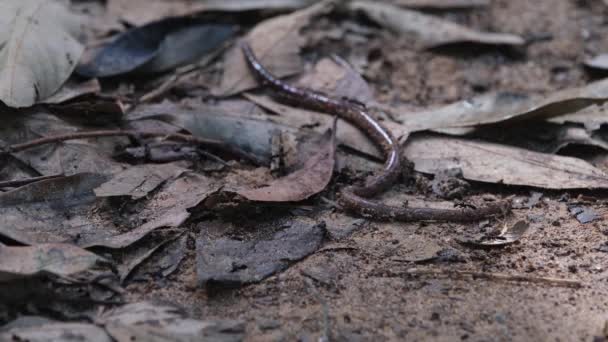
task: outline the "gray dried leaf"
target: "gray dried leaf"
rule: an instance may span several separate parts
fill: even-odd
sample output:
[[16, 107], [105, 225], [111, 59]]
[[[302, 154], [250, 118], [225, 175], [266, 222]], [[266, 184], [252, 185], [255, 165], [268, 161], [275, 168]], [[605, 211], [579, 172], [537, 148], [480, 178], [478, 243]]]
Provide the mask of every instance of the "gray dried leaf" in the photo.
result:
[[[299, 32], [315, 17], [331, 11], [333, 1], [329, 0], [320, 2], [307, 8], [289, 14], [271, 18], [258, 24], [245, 38], [261, 61], [276, 77], [283, 77], [293, 75], [302, 71], [302, 63], [299, 53], [301, 48], [304, 44], [304, 38]], [[227, 96], [236, 94], [245, 90], [255, 88], [258, 84], [254, 77], [249, 70], [239, 44], [235, 44], [227, 53], [224, 64], [224, 72], [219, 86], [212, 89], [212, 93], [217, 96]]]
[[552, 189], [602, 188], [608, 188], [608, 175], [585, 161], [576, 158], [538, 153], [518, 148], [479, 141], [473, 141], [439, 135], [417, 134], [410, 137], [404, 148], [403, 154], [414, 163], [416, 171], [435, 174], [440, 170], [451, 168], [461, 168], [465, 179], [493, 183], [531, 186]]
[[608, 114], [606, 111], [607, 108], [605, 104], [599, 104], [597, 105], [592, 105], [571, 113], [561, 115], [549, 118], [547, 121], [560, 124], [571, 123], [575, 123], [583, 125], [587, 131], [595, 131], [600, 129], [602, 125], [608, 124]]
[[608, 97], [608, 80], [600, 80], [581, 87], [561, 90], [546, 96], [532, 96], [503, 92], [493, 93], [462, 101], [436, 109], [413, 112], [404, 111], [400, 114], [398, 109], [392, 109], [395, 115], [412, 131], [417, 131], [429, 129], [458, 128], [466, 128], [457, 134], [465, 134], [470, 132], [473, 126], [505, 122], [512, 122], [521, 120], [558, 118], [563, 115], [572, 113], [594, 104], [604, 102]]
[[529, 222], [523, 221], [519, 221], [512, 225], [507, 225], [505, 224], [499, 233], [495, 235], [491, 235], [482, 237], [477, 239], [466, 239], [459, 241], [462, 243], [474, 247], [479, 247], [483, 248], [488, 247], [499, 247], [514, 243], [520, 239], [527, 231], [529, 227]]
[[601, 54], [589, 59], [584, 62], [585, 65], [591, 68], [606, 70], [608, 70], [608, 54]]
[[107, 261], [97, 255], [75, 246], [67, 244], [42, 244], [30, 246], [16, 247], [0, 246], [0, 283], [17, 279], [33, 277], [44, 274], [49, 274], [59, 276], [70, 276], [88, 270], [101, 263], [107, 263]]
[[422, 47], [429, 48], [441, 45], [464, 42], [471, 42], [483, 44], [520, 45], [525, 43], [524, 39], [516, 35], [499, 33], [480, 32], [433, 16], [414, 11], [401, 8], [390, 4], [374, 1], [351, 1], [348, 6], [349, 10], [363, 12], [371, 19], [380, 25], [384, 26], [398, 33], [411, 36], [419, 42]]
[[573, 204], [574, 205], [568, 205], [568, 210], [580, 223], [584, 224], [599, 220], [603, 218], [602, 216], [592, 208], [585, 206]]
[[245, 335], [245, 326], [243, 322], [234, 320], [224, 320], [202, 321], [189, 318], [179, 309], [170, 305], [156, 304], [149, 302], [141, 302], [126, 305], [109, 311], [97, 319], [105, 328], [112, 338], [118, 342], [145, 341], [171, 342], [176, 341], [180, 342], [201, 341], [235, 342], [243, 339]]
[[7, 341], [52, 342], [74, 342], [79, 341], [102, 342], [112, 342], [112, 339], [103, 329], [92, 324], [80, 323], [44, 323], [46, 324], [24, 327], [17, 327], [9, 329], [0, 333], [0, 341]]
[[114, 175], [111, 179], [94, 190], [97, 197], [129, 196], [133, 199], [139, 199], [146, 196], [164, 182], [171, 178], [178, 176], [187, 170], [179, 165], [182, 163], [170, 163], [166, 164], [147, 164], [134, 166], [120, 173]]
[[249, 283], [259, 282], [277, 272], [285, 270], [290, 264], [303, 258], [320, 248], [325, 234], [324, 225], [314, 224], [301, 220], [293, 220], [289, 227], [276, 233], [270, 240], [244, 241], [224, 238], [216, 239], [210, 239], [206, 237], [202, 237], [197, 240], [197, 275], [199, 285], [239, 286]]
[[84, 49], [83, 45], [74, 38], [79, 29], [80, 23], [78, 18], [59, 2], [43, 0], [26, 0], [22, 1], [3, 1], [0, 5], [0, 22], [8, 24], [0, 27], [0, 96], [0, 101], [11, 107], [27, 107], [44, 100], [56, 92], [68, 78], [76, 66]]

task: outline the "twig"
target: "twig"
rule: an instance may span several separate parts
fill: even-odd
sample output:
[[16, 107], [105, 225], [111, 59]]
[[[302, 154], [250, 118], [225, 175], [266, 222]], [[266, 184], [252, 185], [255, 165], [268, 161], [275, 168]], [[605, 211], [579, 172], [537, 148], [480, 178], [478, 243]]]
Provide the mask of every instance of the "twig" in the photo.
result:
[[52, 179], [61, 177], [64, 175], [59, 174], [58, 175], [44, 176], [34, 177], [25, 179], [15, 180], [1, 181], [0, 184], [0, 188], [18, 187], [39, 181]]
[[156, 137], [168, 140], [185, 142], [187, 143], [211, 147], [231, 153], [260, 165], [260, 159], [246, 152], [234, 147], [225, 144], [219, 141], [215, 140], [200, 138], [192, 135], [176, 133], [171, 133], [162, 131], [130, 130], [98, 130], [96, 131], [78, 132], [45, 137], [18, 144], [11, 145], [5, 148], [5, 152], [12, 153], [20, 152], [29, 149], [47, 144], [62, 142], [72, 140], [92, 138], [124, 136], [134, 138], [152, 138]]
[[412, 268], [405, 271], [405, 274], [412, 275], [421, 275], [452, 276], [459, 277], [466, 276], [470, 276], [474, 278], [478, 278], [490, 280], [503, 281], [525, 282], [564, 287], [580, 288], [583, 284], [580, 281], [572, 279], [555, 278], [549, 277], [540, 277], [521, 275], [514, 275], [498, 273], [490, 273], [471, 271], [445, 270], [424, 270]]

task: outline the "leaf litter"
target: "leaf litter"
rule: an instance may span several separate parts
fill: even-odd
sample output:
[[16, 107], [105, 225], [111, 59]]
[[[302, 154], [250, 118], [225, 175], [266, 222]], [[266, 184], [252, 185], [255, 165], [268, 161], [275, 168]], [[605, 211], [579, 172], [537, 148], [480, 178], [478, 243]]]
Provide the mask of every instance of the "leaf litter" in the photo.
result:
[[[109, 0], [107, 16], [136, 25], [100, 49], [117, 51], [124, 63], [116, 78], [83, 81], [71, 76], [73, 67], [64, 68], [32, 103], [31, 92], [9, 108], [45, 103], [31, 109], [0, 108], [5, 119], [0, 135], [2, 148], [47, 137], [100, 129], [154, 131], [159, 134], [60, 141], [17, 152], [6, 149], [0, 157], [0, 243], [2, 290], [0, 305], [0, 323], [25, 313], [48, 316], [65, 322], [27, 316], [0, 329], [0, 335], [34, 340], [52, 337], [128, 341], [133, 339], [190, 340], [206, 337], [216, 340], [271, 339], [310, 339], [302, 324], [277, 318], [271, 328], [256, 328], [257, 316], [273, 316], [278, 291], [283, 312], [311, 323], [316, 319], [307, 301], [310, 292], [324, 308], [323, 335], [338, 339], [381, 339], [427, 339], [424, 316], [404, 322], [397, 313], [388, 325], [412, 327], [406, 333], [390, 328], [390, 338], [362, 324], [358, 317], [384, 317], [390, 295], [432, 309], [455, 283], [465, 281], [467, 290], [452, 292], [449, 298], [464, 298], [469, 313], [485, 309], [474, 305], [489, 302], [521, 325], [518, 315], [494, 299], [493, 285], [478, 280], [516, 283], [522, 294], [534, 283], [558, 297], [552, 286], [577, 286], [598, 281], [596, 263], [584, 264], [588, 242], [601, 247], [602, 231], [591, 228], [603, 221], [600, 198], [596, 206], [580, 202], [560, 204], [554, 192], [534, 193], [518, 204], [519, 187], [551, 189], [600, 197], [608, 178], [601, 160], [605, 154], [605, 80], [587, 82], [575, 63], [563, 70], [564, 60], [585, 60], [570, 46], [560, 65], [552, 54], [563, 37], [554, 34], [547, 42], [531, 37], [538, 28], [515, 25], [502, 14], [518, 3], [499, 5], [484, 1], [391, 1], [392, 5], [357, 0], [345, 5], [350, 13], [328, 0], [300, 9], [311, 1], [148, 2]], [[297, 76], [296, 84], [361, 103], [404, 143], [404, 153], [415, 165], [387, 194], [387, 201], [407, 207], [431, 196], [430, 206], [476, 208], [473, 204], [517, 196], [511, 216], [482, 222], [479, 228], [504, 227], [473, 242], [479, 247], [499, 246], [503, 249], [460, 251], [455, 244], [473, 228], [469, 225], [426, 223], [381, 223], [345, 216], [338, 208], [333, 190], [375, 171], [380, 153], [356, 128], [340, 120], [336, 129], [332, 116], [277, 102], [257, 90], [236, 42], [223, 51], [220, 46], [232, 37], [248, 41], [270, 70], [281, 77]], [[451, 82], [432, 71], [413, 93], [400, 94], [393, 81], [408, 72], [425, 73], [426, 58], [440, 54], [440, 62], [451, 62], [467, 71], [479, 66], [551, 69], [551, 92], [531, 93], [509, 88], [527, 81], [523, 75], [505, 75], [506, 90], [487, 83], [488, 93], [478, 95], [466, 78], [458, 85], [470, 99], [448, 105], [432, 92], [432, 83]], [[238, 27], [224, 26], [208, 46], [196, 43], [217, 17], [246, 19]], [[479, 48], [472, 54], [427, 49], [448, 44], [455, 51], [468, 47], [460, 42], [513, 46]], [[170, 140], [171, 133], [222, 142], [227, 148], [183, 141]], [[156, 297], [180, 301], [198, 320], [171, 305], [137, 301]], [[6, 2], [0, 22], [11, 20], [16, 8], [36, 1]], [[39, 63], [42, 76], [53, 63], [65, 63], [65, 56], [50, 48], [50, 63]], [[235, 207], [216, 206], [229, 193], [249, 199]], [[302, 275], [315, 282], [316, 291], [297, 292]], [[86, 28], [109, 34], [108, 25], [91, 19]], [[69, 21], [57, 20], [54, 27], [74, 38]], [[88, 313], [59, 299], [92, 304]], [[406, 279], [397, 292], [386, 283]], [[417, 269], [399, 270], [403, 263], [419, 263]], [[96, 267], [107, 262], [113, 267], [100, 274]], [[403, 52], [398, 64], [386, 56]], [[594, 223], [580, 230], [575, 220]], [[365, 301], [376, 296], [382, 309]], [[439, 312], [432, 317], [451, 318], [450, 313]], [[432, 15], [403, 8], [429, 9]], [[528, 232], [528, 220], [539, 225]], [[112, 25], [111, 30], [123, 30], [123, 24]], [[236, 315], [245, 321], [225, 320]], [[436, 197], [451, 200], [435, 204]], [[522, 36], [488, 31], [515, 32]], [[586, 44], [596, 44], [593, 34]], [[395, 74], [383, 80], [383, 72]]]

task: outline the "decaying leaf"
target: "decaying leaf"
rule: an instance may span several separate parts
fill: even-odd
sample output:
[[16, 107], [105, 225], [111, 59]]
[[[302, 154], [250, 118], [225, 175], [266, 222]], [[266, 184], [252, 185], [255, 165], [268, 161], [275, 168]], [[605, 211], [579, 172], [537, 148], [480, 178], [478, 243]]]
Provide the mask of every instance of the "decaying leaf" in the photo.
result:
[[168, 1], [164, 0], [107, 0], [107, 10], [114, 16], [118, 17], [134, 26], [140, 26], [162, 19], [169, 17], [175, 17], [186, 16], [207, 9], [203, 1], [177, 0]]
[[103, 329], [92, 324], [81, 323], [45, 322], [47, 323], [21, 327], [19, 326], [5, 330], [0, 330], [0, 340], [5, 341], [18, 341], [41, 342], [57, 341], [60, 342], [85, 341], [96, 342], [111, 342], [112, 339]]
[[571, 113], [561, 115], [549, 118], [547, 121], [560, 124], [569, 123], [577, 123], [583, 125], [587, 131], [594, 131], [600, 129], [601, 125], [608, 124], [607, 104], [602, 104], [600, 105], [592, 105]]
[[293, 10], [308, 6], [320, 1], [318, 0], [243, 0], [235, 1], [213, 0], [200, 0], [200, 2], [204, 3], [207, 10], [236, 11], [267, 10]]
[[0, 101], [11, 107], [27, 107], [46, 99], [58, 90], [71, 74], [79, 60], [84, 48], [74, 37], [79, 31], [80, 25], [79, 18], [72, 14], [60, 2], [43, 0], [25, 0], [20, 2], [10, 1], [3, 1], [0, 5], [0, 22], [7, 23], [0, 28]]
[[284, 270], [292, 263], [301, 259], [314, 252], [321, 246], [325, 233], [324, 225], [314, 224], [304, 220], [292, 220], [289, 227], [276, 233], [270, 240], [244, 241], [224, 238], [218, 239], [210, 239], [206, 237], [202, 237], [197, 240], [197, 275], [199, 284], [203, 286], [212, 284], [230, 286], [237, 286], [254, 282], [258, 282], [275, 273]]
[[240, 341], [244, 338], [245, 326], [243, 322], [235, 320], [202, 321], [189, 318], [177, 307], [166, 304], [156, 304], [149, 302], [140, 302], [123, 306], [106, 312], [96, 320], [103, 324], [107, 332], [118, 342], [147, 341], [167, 342], [172, 341], [186, 342], [191, 341], [209, 341], [232, 342]]
[[94, 191], [97, 197], [125, 196], [129, 196], [133, 199], [138, 199], [146, 196], [149, 192], [154, 190], [161, 184], [172, 177], [176, 177], [187, 170], [177, 163], [159, 164], [148, 164], [132, 167], [120, 173], [114, 175], [112, 179], [98, 187]]
[[87, 81], [81, 82], [75, 82], [69, 81], [62, 86], [56, 93], [49, 97], [44, 100], [43, 103], [48, 104], [59, 104], [76, 98], [84, 95], [91, 94], [99, 93], [101, 90], [101, 85], [97, 79], [92, 79]]
[[601, 54], [585, 61], [585, 65], [589, 67], [597, 69], [608, 70], [608, 54]]
[[[605, 102], [608, 98], [608, 80], [600, 80], [581, 87], [561, 90], [546, 96], [532, 96], [503, 92], [489, 94], [455, 103], [444, 107], [416, 112], [410, 112], [395, 110], [395, 115], [412, 131], [429, 129], [474, 127], [479, 125], [535, 119], [557, 118], [562, 115], [569, 114], [595, 104]], [[459, 134], [469, 133], [470, 129], [466, 129]]]
[[513, 147], [478, 141], [472, 141], [451, 137], [435, 135], [418, 134], [410, 137], [404, 148], [403, 154], [414, 163], [416, 171], [434, 174], [440, 170], [451, 168], [462, 168], [464, 178], [469, 180], [514, 185], [521, 185], [552, 189], [601, 188], [608, 188], [608, 175], [585, 161], [576, 158], [544, 154]]
[[405, 9], [390, 4], [374, 1], [351, 1], [348, 6], [350, 10], [364, 12], [369, 18], [382, 25], [398, 33], [403, 34], [410, 35], [418, 41], [422, 47], [429, 48], [441, 45], [463, 42], [471, 42], [485, 44], [520, 45], [526, 43], [520, 36], [509, 34], [481, 32], [473, 30], [457, 24], [436, 17]]
[[592, 222], [598, 220], [602, 219], [602, 215], [598, 213], [592, 208], [585, 206], [576, 204], [568, 205], [568, 210], [580, 223], [584, 224]]
[[0, 282], [4, 282], [22, 278], [32, 277], [44, 274], [49, 274], [59, 276], [70, 276], [90, 269], [96, 265], [107, 261], [97, 255], [73, 245], [65, 244], [41, 244], [38, 245], [18, 247], [0, 246]]
[[235, 29], [232, 25], [212, 24], [205, 21], [186, 17], [165, 19], [132, 29], [118, 36], [114, 41], [103, 47], [95, 57], [87, 63], [78, 67], [77, 72], [82, 75], [89, 77], [105, 77], [116, 76], [131, 73], [146, 74], [163, 72], [185, 64], [194, 62], [219, 47], [234, 34]]
[[332, 177], [335, 161], [335, 121], [334, 123], [334, 129], [326, 133], [316, 145], [317, 149], [311, 149], [312, 154], [308, 154], [304, 163], [301, 168], [284, 177], [272, 181], [266, 186], [254, 189], [246, 189], [237, 191], [238, 194], [248, 200], [259, 202], [292, 202], [304, 200], [324, 190], [329, 183]]
[[463, 244], [475, 247], [499, 247], [514, 243], [520, 239], [527, 231], [529, 227], [529, 223], [523, 220], [511, 225], [505, 224], [498, 234], [485, 236], [475, 239], [464, 239], [460, 241]]
[[[261, 61], [276, 77], [284, 77], [299, 73], [302, 69], [301, 59], [299, 55], [300, 50], [304, 43], [304, 38], [299, 32], [315, 17], [330, 11], [333, 5], [333, 1], [327, 0], [290, 14], [280, 16], [269, 19], [257, 25], [245, 38]], [[258, 84], [249, 70], [239, 44], [228, 51], [225, 58], [224, 71], [220, 85], [211, 91], [217, 96], [228, 96], [253, 88]]]

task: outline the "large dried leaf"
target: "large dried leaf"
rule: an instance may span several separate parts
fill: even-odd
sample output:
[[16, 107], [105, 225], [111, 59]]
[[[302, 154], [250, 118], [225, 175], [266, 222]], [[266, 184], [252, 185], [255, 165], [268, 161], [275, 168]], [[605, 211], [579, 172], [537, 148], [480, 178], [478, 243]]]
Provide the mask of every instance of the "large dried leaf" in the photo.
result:
[[[296, 74], [302, 70], [301, 59], [299, 55], [300, 50], [304, 43], [304, 38], [299, 32], [315, 17], [328, 12], [332, 7], [333, 1], [323, 1], [312, 6], [287, 15], [280, 16], [269, 19], [257, 25], [245, 38], [261, 61], [276, 77], [283, 77]], [[242, 91], [254, 88], [258, 84], [249, 70], [240, 46], [236, 45], [227, 52], [221, 84], [211, 91], [218, 96], [225, 96], [237, 94]]]
[[56, 92], [68, 78], [76, 66], [79, 60], [84, 48], [74, 37], [74, 33], [78, 31], [79, 22], [78, 18], [69, 12], [60, 2], [44, 0], [25, 0], [20, 2], [10, 1], [4, 1], [0, 6], [0, 23], [8, 23], [0, 27], [0, 86], [0, 100], [10, 107], [27, 107], [44, 100]]
[[405, 156], [415, 163], [415, 169], [420, 172], [433, 173], [450, 168], [462, 168], [464, 178], [469, 180], [514, 185], [521, 185], [552, 189], [603, 188], [608, 188], [608, 175], [585, 161], [576, 158], [550, 155], [486, 142], [467, 140], [444, 136], [419, 134], [411, 136], [405, 146], [404, 151]]
[[608, 80], [601, 80], [582, 87], [561, 90], [546, 96], [534, 96], [505, 92], [492, 93], [469, 99], [435, 109], [426, 110], [415, 112], [401, 112], [397, 108], [394, 114], [412, 131], [443, 128], [468, 127], [501, 122], [558, 117], [562, 115], [575, 112], [596, 103], [600, 103], [608, 100]]
[[89, 77], [106, 77], [117, 76], [129, 73], [143, 74], [164, 72], [185, 64], [195, 62], [220, 46], [234, 34], [235, 30], [232, 25], [218, 24], [211, 24], [204, 20], [185, 17], [165, 19], [132, 29], [119, 35], [116, 39], [102, 48], [91, 61], [78, 67], [77, 72], [82, 75]]
[[499, 33], [479, 32], [457, 24], [433, 16], [420, 13], [415, 11], [403, 9], [393, 5], [375, 1], [353, 1], [348, 5], [350, 10], [363, 12], [371, 19], [381, 25], [401, 34], [410, 35], [418, 41], [422, 47], [428, 48], [446, 44], [464, 42], [470, 42], [488, 44], [521, 45], [525, 42], [522, 38], [516, 35]]
[[325, 229], [323, 225], [313, 224], [305, 220], [296, 220], [290, 223], [290, 227], [278, 232], [269, 240], [253, 241], [245, 241], [225, 238], [217, 239], [210, 239], [206, 237], [202, 237], [197, 240], [197, 273], [198, 281], [201, 286], [210, 285], [237, 286], [254, 282], [258, 282], [275, 273], [285, 270], [290, 264], [303, 258], [320, 248], [325, 234]]
[[335, 125], [333, 130], [326, 132], [322, 139], [315, 144], [315, 148], [310, 148], [311, 154], [306, 155], [307, 159], [302, 167], [286, 176], [272, 181], [266, 186], [254, 189], [239, 190], [237, 193], [250, 201], [267, 202], [292, 202], [304, 200], [324, 190], [330, 182], [333, 172], [335, 161]]
[[50, 274], [58, 276], [70, 276], [90, 269], [99, 263], [105, 262], [102, 258], [97, 255], [75, 246], [67, 244], [42, 244], [33, 246], [17, 247], [0, 246], [0, 282], [8, 281], [21, 278], [32, 277], [42, 274]]
[[18, 341], [41, 342], [74, 342], [79, 341], [102, 342], [111, 342], [112, 339], [103, 329], [92, 324], [80, 323], [63, 323], [45, 322], [47, 323], [21, 327], [19, 326], [5, 330], [0, 330], [0, 341]]

